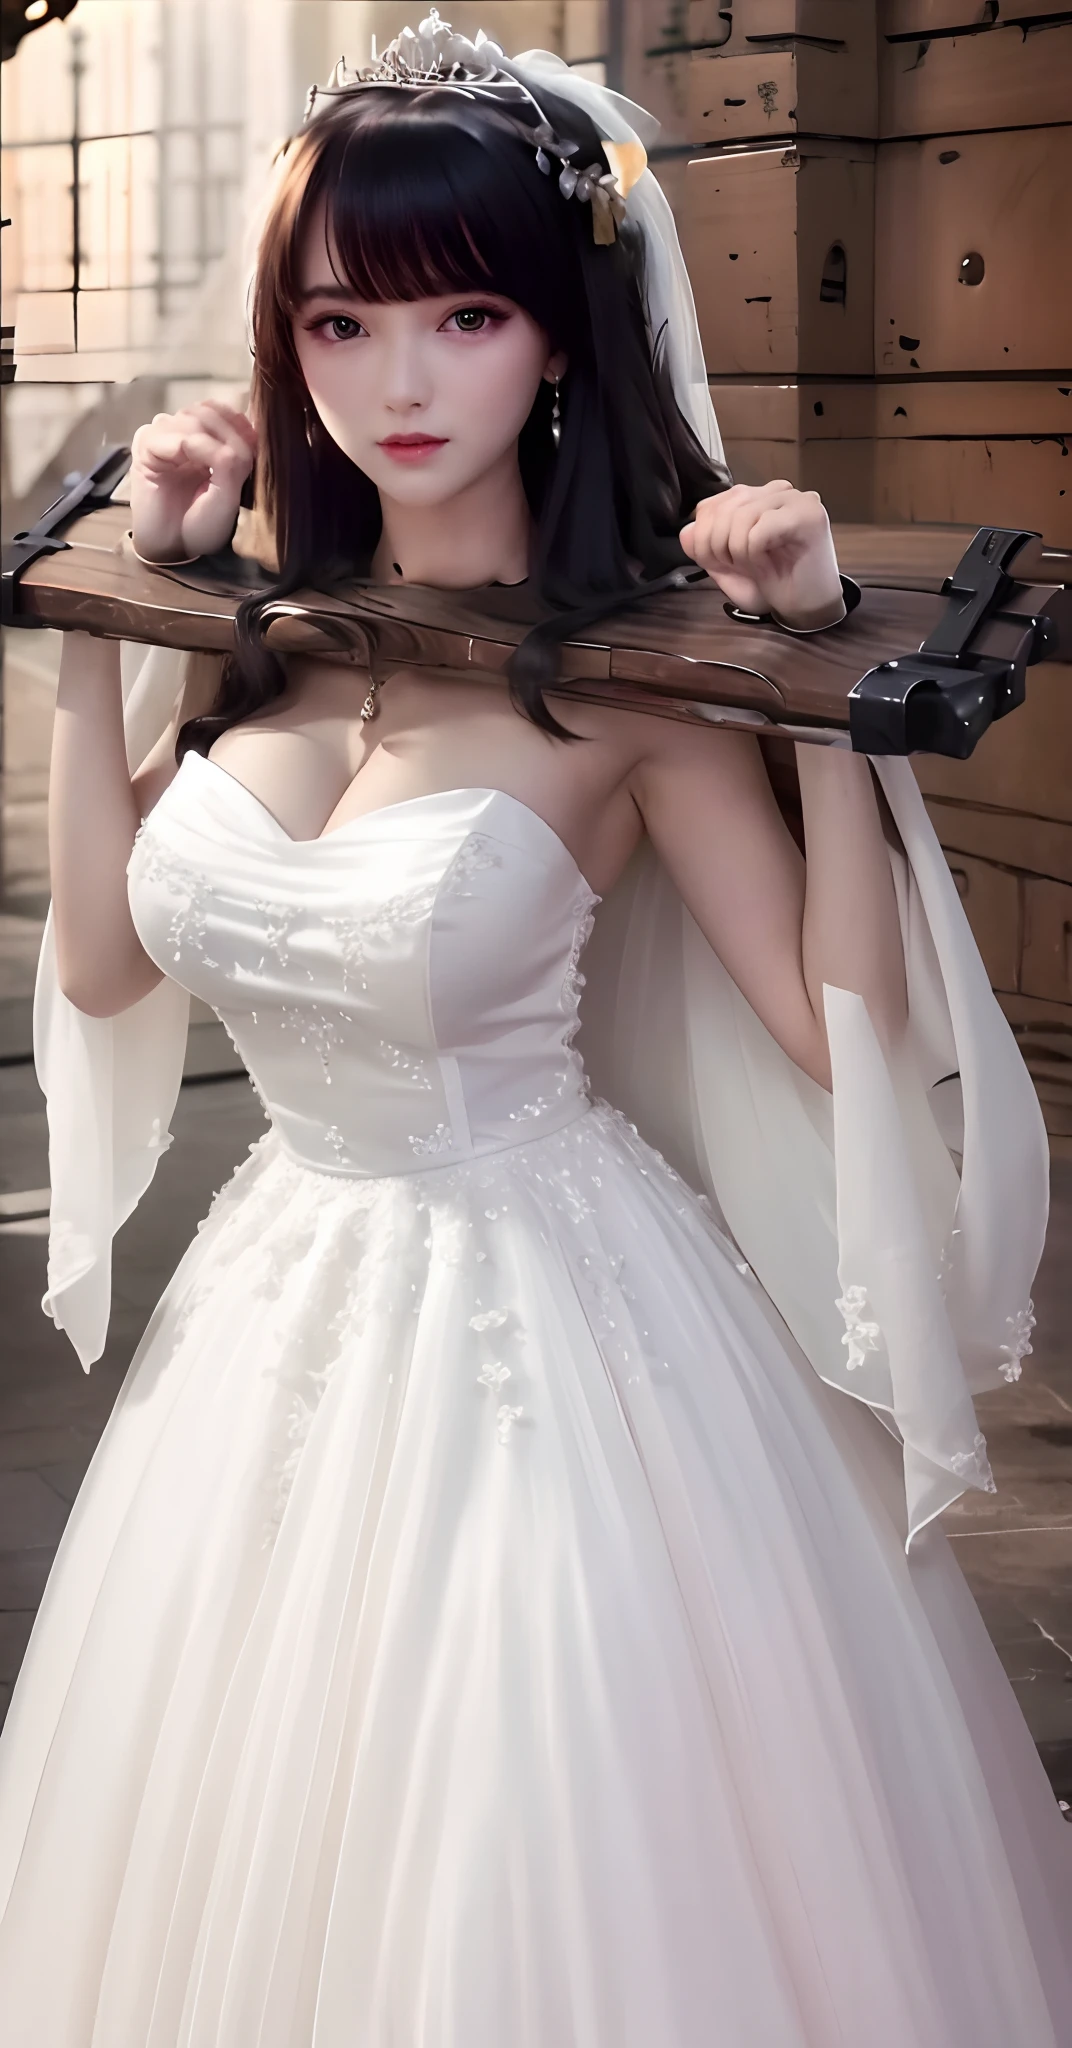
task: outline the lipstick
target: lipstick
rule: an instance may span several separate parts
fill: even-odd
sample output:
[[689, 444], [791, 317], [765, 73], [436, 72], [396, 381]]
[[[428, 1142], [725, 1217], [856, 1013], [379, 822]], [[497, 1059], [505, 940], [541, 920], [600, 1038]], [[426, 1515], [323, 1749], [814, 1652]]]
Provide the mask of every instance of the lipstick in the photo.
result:
[[394, 435], [379, 442], [378, 446], [394, 460], [403, 463], [418, 463], [427, 459], [446, 443], [446, 439], [417, 433], [402, 435]]

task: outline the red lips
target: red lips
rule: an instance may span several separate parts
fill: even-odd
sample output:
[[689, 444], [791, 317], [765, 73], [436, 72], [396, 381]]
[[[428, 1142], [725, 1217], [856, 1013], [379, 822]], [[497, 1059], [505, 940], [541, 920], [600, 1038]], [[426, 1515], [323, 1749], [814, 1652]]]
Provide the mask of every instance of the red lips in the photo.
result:
[[431, 456], [439, 448], [446, 445], [446, 438], [433, 437], [420, 433], [393, 435], [381, 441], [378, 445], [397, 462], [416, 462]]

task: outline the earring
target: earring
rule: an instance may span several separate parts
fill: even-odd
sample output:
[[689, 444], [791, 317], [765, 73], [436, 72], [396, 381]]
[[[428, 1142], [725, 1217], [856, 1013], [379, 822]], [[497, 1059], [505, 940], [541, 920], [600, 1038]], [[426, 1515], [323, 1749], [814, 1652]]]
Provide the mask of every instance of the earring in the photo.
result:
[[554, 381], [554, 398], [551, 419], [551, 433], [556, 455], [560, 447], [562, 429], [561, 424], [561, 411], [559, 399], [559, 388], [561, 379], [557, 376]]

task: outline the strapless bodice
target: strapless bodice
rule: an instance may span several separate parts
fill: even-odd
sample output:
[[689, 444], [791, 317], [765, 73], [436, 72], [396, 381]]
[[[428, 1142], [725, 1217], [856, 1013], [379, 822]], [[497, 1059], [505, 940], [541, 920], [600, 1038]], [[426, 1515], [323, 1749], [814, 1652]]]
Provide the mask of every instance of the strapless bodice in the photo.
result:
[[379, 1177], [469, 1158], [557, 1129], [589, 1107], [583, 1064], [573, 1044], [583, 978], [578, 963], [599, 901], [555, 831], [524, 803], [498, 790], [474, 787], [415, 797], [360, 816], [318, 840], [295, 841], [240, 781], [197, 753], [187, 753], [176, 776], [137, 834], [128, 869], [130, 909], [144, 949], [165, 972], [211, 1006], [231, 1035], [285, 1148], [303, 1164], [350, 1175]]

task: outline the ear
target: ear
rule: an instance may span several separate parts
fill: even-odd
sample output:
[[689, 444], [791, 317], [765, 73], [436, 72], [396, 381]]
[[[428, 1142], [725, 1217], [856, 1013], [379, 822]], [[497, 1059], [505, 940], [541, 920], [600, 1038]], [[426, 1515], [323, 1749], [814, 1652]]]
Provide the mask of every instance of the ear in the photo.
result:
[[568, 366], [568, 357], [565, 351], [558, 350], [549, 360], [543, 373], [543, 377], [547, 382], [556, 383], [564, 375]]

